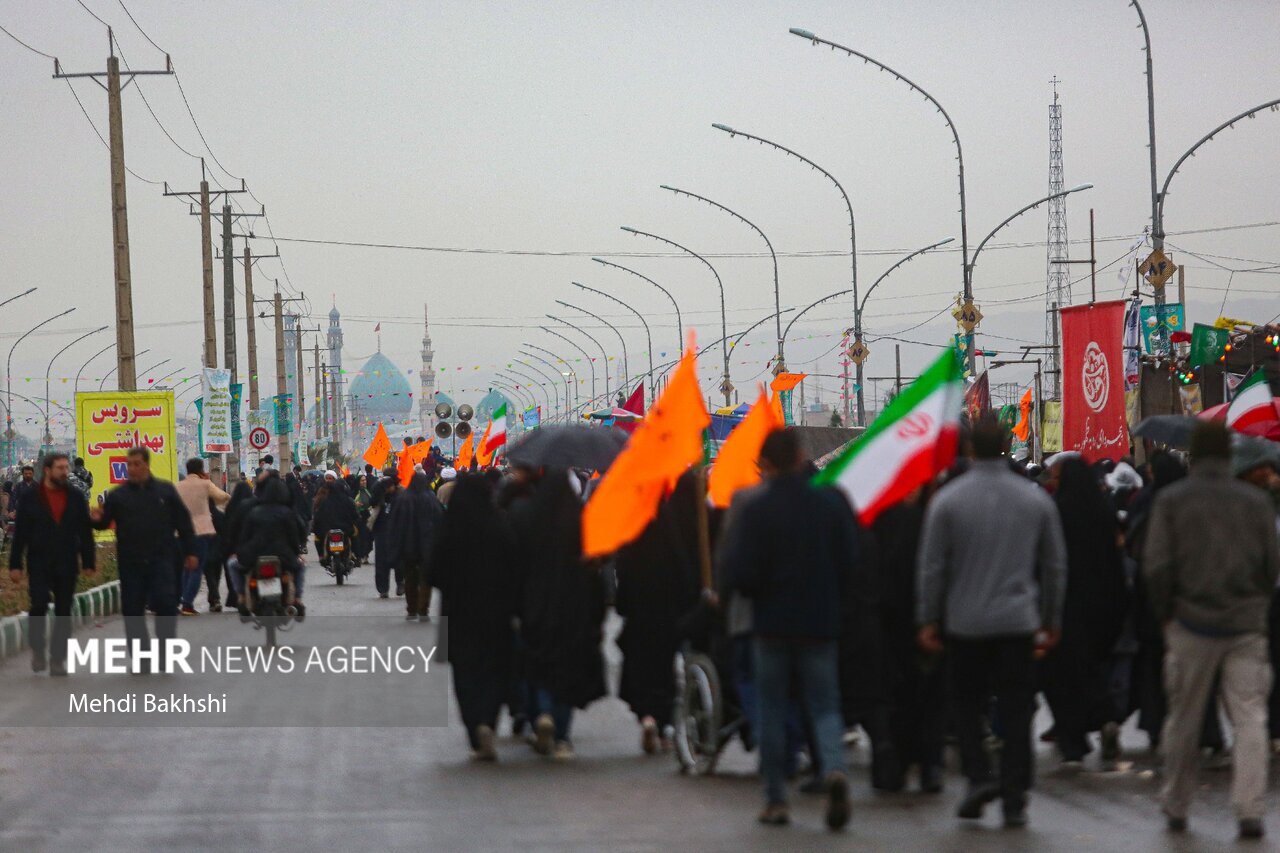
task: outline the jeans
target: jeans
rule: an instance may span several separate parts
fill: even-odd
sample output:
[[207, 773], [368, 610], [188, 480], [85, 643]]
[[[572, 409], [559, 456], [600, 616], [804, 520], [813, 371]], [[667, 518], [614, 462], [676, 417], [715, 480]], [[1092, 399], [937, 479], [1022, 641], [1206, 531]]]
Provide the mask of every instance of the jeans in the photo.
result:
[[165, 640], [176, 636], [177, 591], [174, 587], [175, 574], [173, 568], [175, 558], [171, 552], [142, 558], [121, 559], [119, 565], [121, 603], [126, 639], [146, 643], [149, 639], [145, 613], [149, 602], [155, 611], [155, 631], [158, 639]]
[[947, 644], [951, 666], [954, 724], [958, 735], [963, 771], [972, 787], [988, 786], [996, 780], [984, 744], [986, 730], [985, 721], [992, 695], [996, 700], [996, 712], [1003, 738], [999, 781], [1001, 796], [1007, 806], [1017, 808], [1025, 806], [1027, 791], [1031, 788], [1033, 768], [1032, 733], [1035, 687], [1034, 637], [1020, 635], [983, 638], [948, 637]]
[[214, 535], [200, 535], [195, 537], [195, 553], [198, 564], [194, 570], [183, 569], [181, 604], [183, 608], [193, 608], [195, 599], [199, 589], [205, 563], [208, 558], [215, 539]]
[[1267, 637], [1259, 632], [1217, 638], [1194, 633], [1175, 621], [1165, 628], [1166, 650], [1164, 676], [1169, 705], [1161, 740], [1165, 753], [1165, 783], [1161, 794], [1165, 812], [1176, 817], [1185, 817], [1197, 785], [1200, 740], [1205, 707], [1215, 676], [1221, 674], [1220, 693], [1235, 734], [1231, 802], [1237, 819], [1264, 817], [1269, 755], [1267, 732], [1267, 700], [1272, 678]]
[[821, 773], [845, 772], [843, 745], [843, 730], [838, 673], [838, 653], [836, 640], [794, 640], [757, 637], [755, 641], [755, 677], [758, 694], [760, 723], [760, 769], [764, 780], [766, 801], [771, 804], [786, 803], [787, 753], [787, 721], [793, 680], [798, 682], [799, 700], [806, 713], [816, 746], [815, 759]]
[[34, 655], [44, 656], [46, 648], [47, 616], [49, 601], [52, 595], [55, 614], [50, 658], [56, 662], [65, 662], [68, 639], [71, 633], [71, 613], [78, 576], [77, 571], [73, 565], [71, 570], [53, 573], [38, 571], [29, 575], [30, 606], [28, 619], [30, 646]]
[[569, 740], [573, 713], [572, 706], [557, 701], [547, 689], [538, 687], [532, 690], [532, 714], [535, 718], [543, 713], [551, 715], [555, 728], [555, 738], [556, 742]]

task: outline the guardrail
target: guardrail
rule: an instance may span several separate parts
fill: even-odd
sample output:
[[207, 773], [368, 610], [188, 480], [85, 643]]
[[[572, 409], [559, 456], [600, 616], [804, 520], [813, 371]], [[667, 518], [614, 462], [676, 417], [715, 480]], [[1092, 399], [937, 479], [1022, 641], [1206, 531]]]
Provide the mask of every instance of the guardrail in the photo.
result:
[[[76, 594], [72, 609], [73, 626], [78, 627], [120, 612], [120, 581], [115, 580]], [[28, 648], [28, 613], [22, 613], [0, 619], [0, 660]]]

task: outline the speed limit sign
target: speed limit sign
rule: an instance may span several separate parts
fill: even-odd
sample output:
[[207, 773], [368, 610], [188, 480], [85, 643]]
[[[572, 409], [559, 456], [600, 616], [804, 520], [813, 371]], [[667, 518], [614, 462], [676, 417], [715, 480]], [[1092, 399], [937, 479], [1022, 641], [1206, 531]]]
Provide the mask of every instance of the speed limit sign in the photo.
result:
[[249, 445], [252, 449], [261, 451], [267, 449], [270, 441], [270, 434], [268, 430], [262, 427], [254, 427], [249, 431], [248, 438]]

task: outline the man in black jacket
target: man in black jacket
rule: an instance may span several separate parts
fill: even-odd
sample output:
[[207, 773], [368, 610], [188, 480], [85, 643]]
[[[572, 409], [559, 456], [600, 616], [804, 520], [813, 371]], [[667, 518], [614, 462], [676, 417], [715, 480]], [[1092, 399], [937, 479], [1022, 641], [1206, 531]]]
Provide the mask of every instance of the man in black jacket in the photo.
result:
[[177, 591], [174, 565], [180, 558], [188, 572], [197, 568], [194, 528], [191, 518], [173, 484], [152, 477], [150, 466], [150, 450], [139, 446], [127, 450], [127, 482], [107, 492], [103, 507], [90, 510], [93, 526], [104, 530], [115, 524], [121, 592], [121, 604], [127, 639], [146, 645], [149, 639], [145, 616], [149, 602], [156, 612], [155, 627], [157, 638], [162, 641], [176, 636]]
[[428, 476], [422, 472], [413, 475], [408, 489], [400, 491], [395, 500], [387, 542], [390, 546], [390, 559], [403, 575], [405, 582], [407, 621], [428, 622], [432, 588], [427, 579], [428, 565], [443, 519], [444, 511], [436, 495], [430, 490]]
[[826, 823], [832, 829], [842, 828], [849, 819], [849, 791], [844, 759], [837, 643], [840, 632], [845, 579], [858, 567], [860, 531], [845, 499], [833, 489], [812, 486], [805, 472], [799, 440], [792, 429], [772, 432], [761, 447], [760, 466], [765, 482], [743, 507], [725, 537], [723, 563], [730, 574], [729, 587], [752, 601], [755, 642], [755, 673], [760, 715], [760, 763], [767, 801], [759, 821], [774, 826], [790, 822], [786, 802], [786, 722], [793, 681], [797, 683], [817, 746], [816, 760], [824, 777], [828, 800]]
[[49, 666], [51, 675], [66, 676], [65, 658], [71, 629], [71, 611], [79, 571], [91, 574], [95, 571], [95, 550], [86, 498], [79, 490], [69, 487], [70, 466], [67, 454], [51, 453], [44, 457], [42, 481], [24, 494], [17, 507], [15, 533], [10, 558], [11, 580], [20, 581], [24, 554], [26, 558], [30, 594], [29, 629], [33, 671], [40, 672], [46, 668], [47, 614], [50, 596], [54, 599], [54, 631]]

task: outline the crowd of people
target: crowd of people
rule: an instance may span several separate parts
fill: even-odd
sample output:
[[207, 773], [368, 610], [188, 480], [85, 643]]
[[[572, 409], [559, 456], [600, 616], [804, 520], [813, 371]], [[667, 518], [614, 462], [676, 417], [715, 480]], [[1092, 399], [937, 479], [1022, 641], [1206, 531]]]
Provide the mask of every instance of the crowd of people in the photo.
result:
[[66, 628], [45, 641], [44, 614], [68, 615], [77, 573], [95, 569], [92, 527], [116, 529], [126, 634], [146, 639], [145, 612], [154, 611], [157, 636], [173, 636], [179, 614], [193, 614], [202, 576], [212, 612], [243, 597], [240, 567], [265, 554], [299, 562], [299, 618], [304, 618], [302, 562], [309, 533], [325, 566], [327, 533], [343, 530], [358, 561], [373, 560], [377, 596], [404, 596], [406, 620], [429, 622], [434, 589], [466, 739], [476, 760], [494, 761], [500, 715], [542, 755], [571, 760], [574, 713], [608, 694], [602, 639], [609, 606], [622, 618], [620, 696], [635, 716], [644, 753], [671, 749], [677, 651], [702, 650], [717, 664], [727, 706], [742, 716], [741, 743], [758, 749], [765, 801], [761, 823], [787, 824], [789, 779], [827, 797], [826, 823], [836, 829], [851, 819], [847, 734], [860, 727], [870, 745], [872, 788], [902, 792], [912, 775], [925, 795], [942, 791], [945, 746], [955, 743], [967, 785], [956, 815], [972, 821], [998, 800], [1006, 827], [1025, 826], [1034, 773], [1034, 722], [1039, 708], [1053, 719], [1039, 739], [1053, 744], [1066, 768], [1078, 769], [1096, 748], [1104, 765], [1120, 757], [1120, 727], [1132, 717], [1164, 760], [1162, 804], [1170, 831], [1185, 831], [1202, 749], [1225, 752], [1224, 710], [1234, 748], [1232, 800], [1242, 838], [1262, 836], [1268, 756], [1280, 743], [1280, 699], [1270, 668], [1280, 659], [1279, 457], [1263, 444], [1237, 441], [1218, 423], [1199, 425], [1188, 458], [1158, 449], [1142, 461], [1088, 463], [1078, 454], [1058, 454], [1043, 467], [1010, 461], [1006, 430], [985, 420], [967, 427], [963, 454], [951, 470], [862, 526], [841, 492], [816, 485], [794, 429], [767, 436], [760, 454], [761, 484], [738, 493], [727, 511], [705, 509], [704, 480], [691, 471], [674, 484], [644, 534], [606, 561], [582, 559], [582, 509], [597, 481], [588, 470], [515, 467], [457, 471], [439, 455], [424, 461], [404, 487], [395, 470], [313, 474], [297, 468], [281, 476], [268, 456], [256, 475], [223, 492], [194, 458], [176, 486], [151, 477], [146, 449], [128, 452], [128, 481], [93, 507], [72, 484], [72, 461], [57, 453], [43, 458], [41, 478], [23, 477], [5, 508], [17, 521], [9, 567], [30, 575], [32, 668], [65, 675]]

